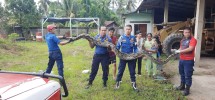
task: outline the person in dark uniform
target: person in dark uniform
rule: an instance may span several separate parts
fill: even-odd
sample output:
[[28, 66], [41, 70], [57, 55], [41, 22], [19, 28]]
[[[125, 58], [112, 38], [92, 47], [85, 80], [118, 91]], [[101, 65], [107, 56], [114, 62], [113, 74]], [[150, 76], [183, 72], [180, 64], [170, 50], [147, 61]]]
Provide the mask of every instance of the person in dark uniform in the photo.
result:
[[[92, 65], [91, 72], [89, 77], [89, 81], [86, 88], [87, 89], [91, 86], [92, 86], [93, 81], [95, 78], [97, 74], [99, 68], [99, 64], [101, 63], [103, 72], [103, 78], [102, 76], [103, 82], [103, 86], [106, 87], [107, 87], [108, 73], [109, 59], [109, 55], [110, 47], [103, 47], [92, 44], [94, 43], [89, 42], [91, 48], [97, 47], [95, 49], [94, 57], [93, 55]], [[100, 29], [100, 33], [95, 36], [95, 39], [102, 42], [111, 42], [111, 38], [107, 35], [106, 34], [106, 28], [105, 26], [101, 26]]]
[[[125, 29], [125, 34], [122, 35], [118, 40], [116, 47], [116, 49], [120, 50], [122, 53], [126, 53], [128, 54], [133, 53], [137, 53], [137, 49], [136, 40], [135, 36], [131, 35], [132, 27], [131, 25], [126, 25], [124, 29]], [[127, 63], [128, 63], [129, 73], [130, 71], [130, 77], [132, 85], [132, 87], [135, 91], [139, 91], [138, 90], [136, 86], [135, 68], [136, 66], [136, 59], [132, 60], [126, 60], [120, 59], [119, 65], [118, 68], [118, 73], [116, 81], [116, 85], [115, 89], [119, 89], [121, 80]]]
[[63, 59], [61, 51], [58, 45], [64, 45], [68, 43], [68, 41], [62, 42], [56, 37], [55, 32], [55, 25], [48, 25], [47, 28], [48, 33], [47, 33], [45, 37], [47, 45], [48, 45], [49, 56], [49, 60], [47, 70], [46, 68], [46, 73], [51, 73], [53, 67], [55, 62], [56, 61], [58, 69], [58, 74], [63, 77], [64, 77], [63, 70], [64, 66], [63, 63]]

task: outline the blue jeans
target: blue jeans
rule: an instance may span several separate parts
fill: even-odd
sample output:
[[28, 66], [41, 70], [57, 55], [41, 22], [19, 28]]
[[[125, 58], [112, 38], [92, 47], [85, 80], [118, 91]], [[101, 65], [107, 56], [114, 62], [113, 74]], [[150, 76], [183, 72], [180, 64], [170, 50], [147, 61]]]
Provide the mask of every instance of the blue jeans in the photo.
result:
[[97, 74], [99, 68], [99, 64], [101, 63], [103, 72], [103, 78], [102, 76], [103, 81], [107, 81], [108, 79], [108, 73], [109, 59], [109, 55], [107, 54], [95, 54], [93, 57], [92, 65], [91, 72], [89, 77], [89, 81], [91, 81], [92, 82], [95, 78]]
[[58, 69], [58, 74], [63, 77], [64, 77], [63, 72], [63, 67], [64, 67], [63, 63], [62, 54], [60, 50], [55, 50], [57, 51], [50, 51], [49, 54], [49, 59], [48, 66], [46, 70], [46, 73], [51, 73], [53, 67], [55, 62], [56, 61]]
[[135, 72], [136, 63], [136, 59], [134, 60], [124, 60], [120, 59], [120, 61], [118, 69], [118, 73], [116, 81], [121, 81], [123, 75], [126, 65], [126, 63], [128, 63], [128, 67], [129, 69], [131, 82], [135, 82], [136, 81]]
[[181, 83], [188, 85], [186, 86], [191, 86], [192, 84], [192, 77], [194, 69], [193, 70], [194, 64], [194, 60], [180, 60], [179, 63], [179, 71], [181, 78]]

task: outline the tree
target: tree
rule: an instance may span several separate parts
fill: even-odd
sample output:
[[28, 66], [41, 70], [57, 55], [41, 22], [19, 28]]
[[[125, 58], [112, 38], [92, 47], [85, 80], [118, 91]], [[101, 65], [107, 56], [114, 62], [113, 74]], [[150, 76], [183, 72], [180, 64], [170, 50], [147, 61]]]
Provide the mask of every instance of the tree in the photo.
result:
[[104, 21], [108, 20], [112, 20], [118, 22], [118, 18], [115, 13], [108, 8], [109, 4], [110, 3], [106, 0], [93, 0], [89, 3], [91, 3], [90, 6], [89, 16], [92, 17], [96, 17], [100, 18], [102, 24], [103, 22], [104, 24]]
[[43, 16], [48, 16], [49, 12], [48, 8], [50, 3], [52, 3], [48, 0], [40, 0], [39, 2], [39, 6], [42, 10], [42, 13], [45, 15]]
[[136, 5], [135, 4], [139, 2], [139, 3], [143, 0], [109, 0], [109, 9], [110, 9], [115, 12], [118, 16], [120, 20], [121, 25], [123, 21], [122, 16], [124, 14], [129, 13], [135, 10], [136, 9]]
[[65, 13], [65, 16], [68, 17], [76, 17], [78, 14], [79, 9], [80, 5], [78, 4], [80, 4], [80, 0], [63, 0], [63, 5], [62, 3], [63, 7], [64, 8], [62, 8]]
[[118, 12], [118, 15], [121, 15], [125, 13], [125, 8], [124, 7], [125, 3], [124, 5], [124, 0], [119, 0], [118, 3], [118, 7], [116, 11], [117, 14]]
[[135, 3], [137, 3], [133, 0], [128, 0], [126, 5], [126, 9], [128, 13], [129, 12], [133, 11], [136, 7]]
[[[53, 2], [49, 4], [49, 9], [48, 9], [52, 16], [55, 15], [55, 17], [89, 17], [97, 17], [101, 19], [101, 23], [104, 23], [105, 20], [113, 20], [117, 22], [118, 20], [118, 18], [114, 12], [109, 9], [108, 8], [108, 1], [104, 0], [64, 0], [60, 3], [55, 3]], [[68, 23], [66, 23], [65, 26], [68, 26]], [[50, 16], [50, 13], [49, 14]]]
[[15, 25], [18, 25], [21, 26], [24, 30], [26, 34], [26, 31], [28, 31], [29, 27], [38, 26], [40, 26], [40, 22], [41, 16], [36, 8], [36, 4], [35, 4], [34, 0], [5, 0], [6, 9], [8, 13], [8, 16], [7, 16], [9, 20], [8, 21], [8, 25], [12, 26], [11, 27]]
[[48, 17], [54, 17], [59, 16], [63, 16], [64, 14], [62, 7], [62, 4], [58, 1], [53, 1], [55, 2], [51, 2], [50, 1], [48, 10], [49, 14], [48, 12]]
[[124, 24], [123, 23], [123, 20], [122, 15], [126, 13], [126, 10], [124, 6], [125, 6], [124, 0], [119, 0], [118, 3], [118, 8], [116, 9], [116, 13], [118, 16], [120, 20], [119, 21], [120, 25]]
[[9, 28], [7, 26], [7, 20], [8, 20], [6, 16], [7, 16], [7, 12], [6, 14], [4, 7], [3, 9], [1, 2], [0, 4], [0, 16], [1, 14], [0, 19], [0, 24], [1, 22], [0, 27], [0, 33], [5, 33], [5, 29]]
[[143, 0], [137, 0], [139, 1], [135, 0], [109, 0], [109, 4], [108, 2], [109, 6], [109, 10], [110, 9], [116, 12], [119, 11], [123, 11], [123, 13], [128, 13], [136, 9], [136, 7], [135, 3], [137, 3]]
[[85, 12], [84, 17], [88, 17], [89, 16], [90, 6], [91, 3], [90, 0], [82, 0], [81, 4], [82, 3], [83, 4]]
[[117, 0], [111, 0], [108, 2], [109, 6], [108, 7], [109, 9], [114, 11], [115, 12], [117, 11], [115, 10], [119, 8], [119, 4]]

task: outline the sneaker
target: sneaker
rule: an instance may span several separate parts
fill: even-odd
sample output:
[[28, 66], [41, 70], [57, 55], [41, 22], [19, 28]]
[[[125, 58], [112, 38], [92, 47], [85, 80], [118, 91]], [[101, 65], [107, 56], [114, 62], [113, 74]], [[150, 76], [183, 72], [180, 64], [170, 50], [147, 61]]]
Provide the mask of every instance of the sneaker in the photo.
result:
[[120, 82], [118, 81], [117, 80], [115, 89], [119, 89], [120, 85]]
[[137, 90], [136, 82], [132, 82], [132, 87], [135, 91], [139, 92], [138, 88]]

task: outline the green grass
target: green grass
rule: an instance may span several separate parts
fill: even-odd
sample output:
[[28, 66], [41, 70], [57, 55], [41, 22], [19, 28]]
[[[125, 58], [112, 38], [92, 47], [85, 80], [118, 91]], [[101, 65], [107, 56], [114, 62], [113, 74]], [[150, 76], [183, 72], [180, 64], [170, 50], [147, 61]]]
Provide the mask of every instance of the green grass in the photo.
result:
[[[99, 71], [95, 79], [91, 88], [86, 90], [85, 88], [89, 74], [81, 74], [82, 70], [89, 69], [91, 68], [91, 64], [94, 51], [95, 50], [90, 48], [86, 40], [80, 40], [73, 43], [64, 46], [60, 46], [61, 50], [63, 54], [64, 66], [64, 71], [65, 77], [69, 92], [69, 96], [62, 99], [67, 100], [175, 100], [179, 99], [182, 100], [187, 99], [182, 96], [180, 92], [174, 91], [172, 88], [172, 84], [168, 83], [162, 83], [146, 77], [145, 68], [144, 70], [145, 63], [143, 63], [142, 71], [143, 75], [137, 77], [137, 84], [140, 91], [139, 94], [132, 90], [129, 73], [128, 69], [127, 67], [123, 76], [121, 86], [119, 90], [114, 90], [115, 82], [112, 78], [112, 64], [110, 67], [110, 74], [108, 82], [108, 86], [106, 90], [102, 86], [102, 71], [100, 66]], [[37, 72], [40, 70], [45, 70], [47, 66], [48, 59], [48, 55], [46, 43], [42, 42], [43, 43], [35, 42], [19, 42], [15, 44], [12, 44], [4, 42], [0, 42], [0, 69], [4, 70], [17, 71]], [[57, 68], [55, 63], [53, 70], [54, 74], [57, 74]], [[3, 44], [7, 44], [8, 48], [13, 48], [5, 51]], [[118, 59], [117, 64], [118, 66]]]

